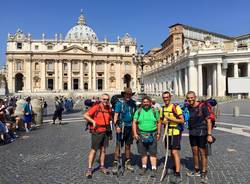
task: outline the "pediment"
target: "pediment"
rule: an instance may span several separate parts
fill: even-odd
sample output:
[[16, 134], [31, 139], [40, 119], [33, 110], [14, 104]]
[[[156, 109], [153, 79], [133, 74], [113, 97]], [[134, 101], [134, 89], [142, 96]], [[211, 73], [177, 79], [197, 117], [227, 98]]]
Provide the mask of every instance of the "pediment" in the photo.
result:
[[61, 50], [57, 52], [62, 53], [77, 54], [91, 54], [93, 53], [79, 46], [75, 45], [74, 45], [72, 46], [71, 46], [62, 50]]

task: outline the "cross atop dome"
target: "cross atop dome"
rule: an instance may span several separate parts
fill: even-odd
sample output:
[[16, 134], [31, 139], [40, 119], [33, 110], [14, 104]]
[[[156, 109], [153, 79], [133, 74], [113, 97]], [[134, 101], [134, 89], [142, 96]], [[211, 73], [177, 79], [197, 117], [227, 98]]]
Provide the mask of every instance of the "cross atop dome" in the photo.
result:
[[79, 17], [78, 16], [78, 20], [77, 25], [86, 25], [86, 21], [84, 16], [83, 15], [83, 9], [81, 9], [81, 13]]

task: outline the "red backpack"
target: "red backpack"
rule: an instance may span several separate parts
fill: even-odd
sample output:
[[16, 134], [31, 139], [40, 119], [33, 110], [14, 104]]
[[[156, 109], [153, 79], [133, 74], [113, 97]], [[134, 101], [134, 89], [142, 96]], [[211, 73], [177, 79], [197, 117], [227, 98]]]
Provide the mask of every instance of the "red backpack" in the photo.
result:
[[203, 105], [207, 106], [209, 114], [210, 114], [209, 117], [212, 123], [212, 128], [215, 128], [216, 126], [215, 121], [216, 123], [216, 116], [214, 110], [214, 108], [217, 104], [213, 106], [208, 100], [204, 101], [200, 101], [199, 104], [199, 108], [201, 109]]

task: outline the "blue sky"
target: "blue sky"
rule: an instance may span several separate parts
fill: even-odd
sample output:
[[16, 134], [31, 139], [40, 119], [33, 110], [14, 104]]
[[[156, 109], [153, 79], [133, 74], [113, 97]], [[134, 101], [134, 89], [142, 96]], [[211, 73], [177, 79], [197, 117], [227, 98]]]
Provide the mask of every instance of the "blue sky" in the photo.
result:
[[102, 40], [106, 37], [111, 41], [116, 40], [117, 36], [122, 36], [127, 32], [132, 36], [136, 38], [138, 45], [143, 44], [146, 52], [149, 48], [158, 47], [165, 40], [168, 34], [168, 26], [177, 23], [183, 23], [195, 27], [231, 36], [235, 36], [250, 33], [250, 0], [177, 0], [175, 1], [165, 0], [75, 0], [2, 0], [0, 2], [0, 65], [5, 64], [6, 39], [8, 33], [15, 33], [17, 28], [21, 28], [25, 33], [31, 33], [33, 38], [41, 38], [41, 34], [45, 33], [47, 38], [54, 38], [54, 33], [62, 33], [64, 37], [69, 29], [75, 25], [82, 8], [88, 24], [96, 33], [99, 39]]

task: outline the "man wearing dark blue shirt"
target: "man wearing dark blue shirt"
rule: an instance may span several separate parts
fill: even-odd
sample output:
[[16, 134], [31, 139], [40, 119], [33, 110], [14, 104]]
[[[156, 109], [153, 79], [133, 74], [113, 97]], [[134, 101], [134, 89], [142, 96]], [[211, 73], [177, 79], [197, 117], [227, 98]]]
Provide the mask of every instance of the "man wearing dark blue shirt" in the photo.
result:
[[[189, 132], [190, 146], [191, 144], [193, 154], [194, 172], [188, 172], [187, 175], [190, 176], [201, 176], [201, 183], [207, 183], [208, 178], [207, 177], [207, 162], [206, 145], [208, 142], [212, 142], [212, 124], [210, 118], [210, 114], [208, 110], [208, 107], [201, 102], [196, 101], [196, 96], [195, 92], [191, 91], [189, 91], [186, 96], [187, 100], [189, 104], [189, 108], [188, 106], [190, 116], [189, 121]], [[201, 159], [201, 172], [199, 172], [199, 153], [200, 151]]]
[[116, 133], [116, 145], [115, 149], [113, 166], [112, 173], [117, 174], [119, 167], [119, 162], [118, 162], [120, 154], [120, 146], [122, 147], [125, 142], [125, 155], [126, 159], [125, 164], [125, 168], [131, 171], [135, 171], [131, 164], [131, 153], [130, 148], [131, 150], [131, 144], [133, 144], [132, 125], [133, 115], [136, 109], [136, 105], [134, 100], [130, 99], [134, 94], [130, 88], [127, 88], [121, 93], [123, 97], [123, 100], [116, 103], [114, 110], [114, 122]]

